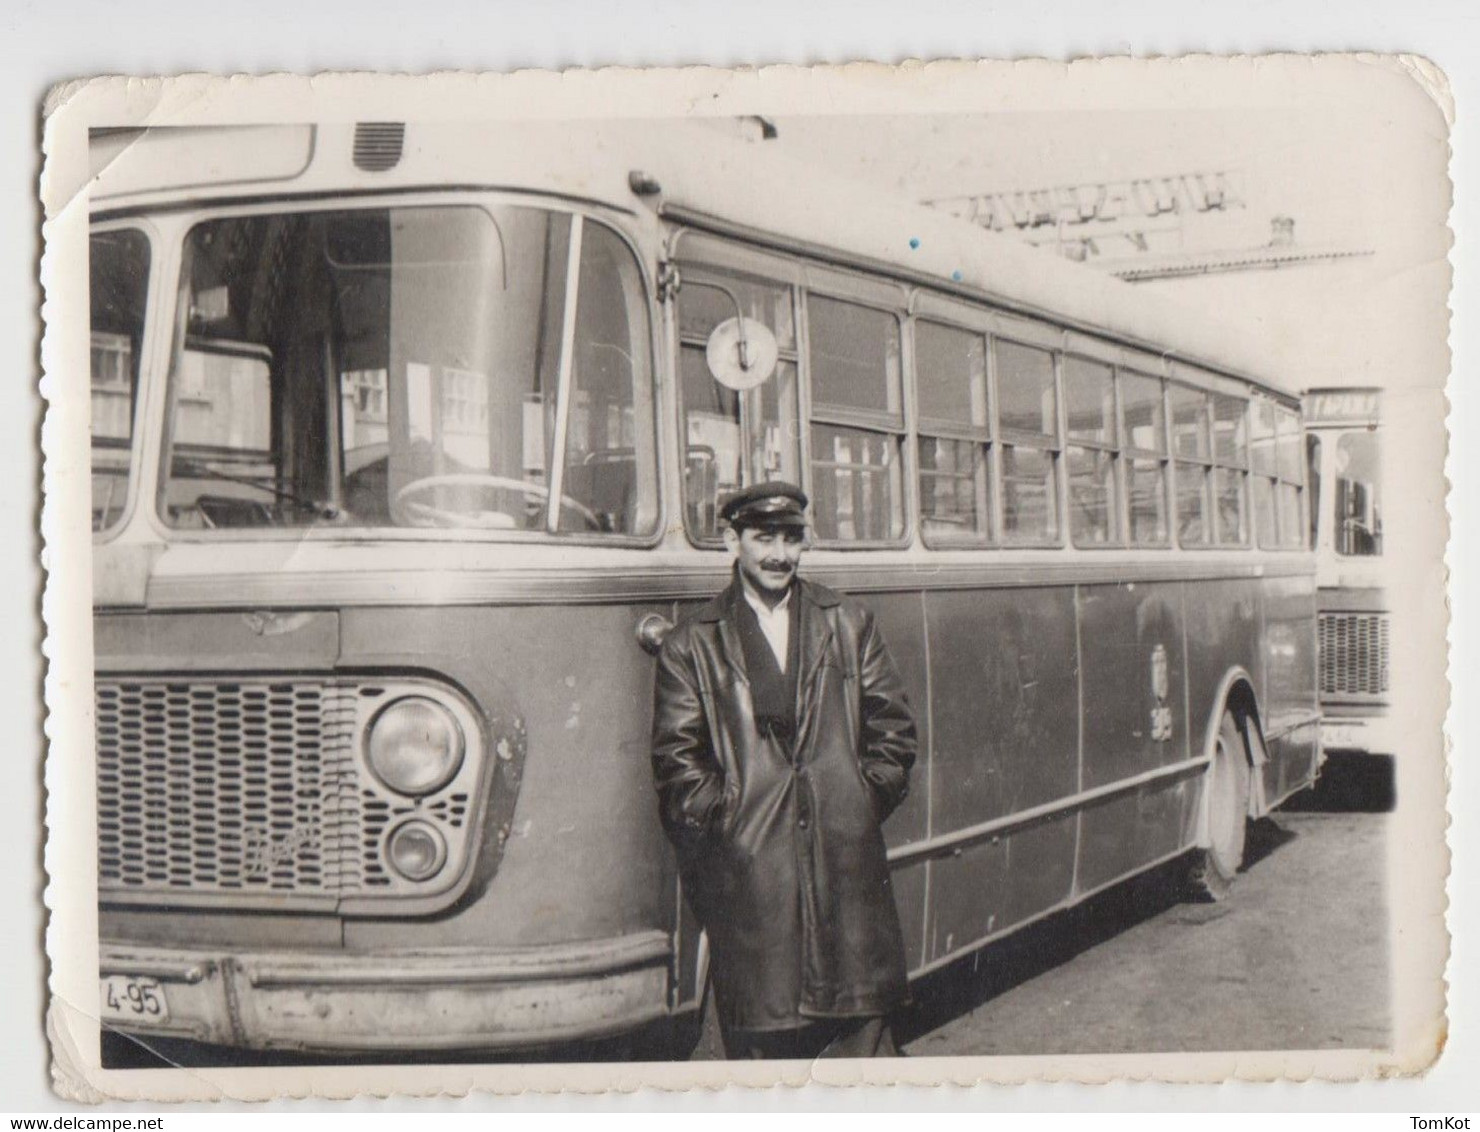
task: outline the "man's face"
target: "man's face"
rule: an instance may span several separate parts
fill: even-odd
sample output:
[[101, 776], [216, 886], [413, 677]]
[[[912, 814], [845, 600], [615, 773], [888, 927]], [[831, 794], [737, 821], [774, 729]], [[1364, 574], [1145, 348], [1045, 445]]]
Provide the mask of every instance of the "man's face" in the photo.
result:
[[724, 536], [727, 545], [734, 555], [742, 575], [760, 595], [779, 600], [792, 582], [805, 544], [803, 529], [794, 527], [770, 529], [746, 527], [740, 530], [726, 529]]

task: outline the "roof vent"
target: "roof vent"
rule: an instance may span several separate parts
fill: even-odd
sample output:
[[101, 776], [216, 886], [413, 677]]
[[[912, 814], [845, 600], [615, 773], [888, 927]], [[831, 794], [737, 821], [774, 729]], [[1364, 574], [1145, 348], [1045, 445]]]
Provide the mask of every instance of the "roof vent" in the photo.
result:
[[357, 124], [354, 141], [353, 160], [356, 167], [369, 172], [377, 172], [389, 170], [398, 164], [402, 155], [406, 124], [397, 122], [363, 122]]

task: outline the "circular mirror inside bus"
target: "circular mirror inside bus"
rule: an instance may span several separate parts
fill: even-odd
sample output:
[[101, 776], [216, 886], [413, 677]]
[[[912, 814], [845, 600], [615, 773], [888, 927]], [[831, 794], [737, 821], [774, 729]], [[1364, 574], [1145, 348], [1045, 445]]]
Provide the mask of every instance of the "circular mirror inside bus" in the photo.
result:
[[769, 328], [757, 320], [738, 316], [719, 323], [710, 334], [706, 346], [706, 359], [709, 370], [716, 381], [727, 388], [738, 391], [753, 389], [768, 380], [775, 371], [778, 358], [778, 342]]

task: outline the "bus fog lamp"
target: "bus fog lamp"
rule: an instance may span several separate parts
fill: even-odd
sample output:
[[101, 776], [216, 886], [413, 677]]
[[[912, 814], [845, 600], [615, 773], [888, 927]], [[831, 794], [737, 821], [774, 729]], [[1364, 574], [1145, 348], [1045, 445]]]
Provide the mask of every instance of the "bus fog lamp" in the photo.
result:
[[385, 786], [403, 795], [422, 796], [441, 788], [456, 774], [463, 760], [465, 744], [462, 731], [456, 719], [446, 707], [430, 699], [413, 696], [397, 700], [383, 708], [372, 720], [368, 731], [367, 752], [370, 769]]
[[388, 854], [391, 866], [405, 878], [412, 881], [424, 881], [441, 870], [447, 859], [446, 843], [440, 833], [430, 825], [421, 821], [411, 821], [400, 826], [391, 834], [388, 844]]

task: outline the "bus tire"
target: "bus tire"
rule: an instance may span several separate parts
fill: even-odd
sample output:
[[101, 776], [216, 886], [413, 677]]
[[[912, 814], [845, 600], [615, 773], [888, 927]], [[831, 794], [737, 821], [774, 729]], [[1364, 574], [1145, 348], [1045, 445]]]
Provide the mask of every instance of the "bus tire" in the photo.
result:
[[1226, 898], [1244, 859], [1246, 843], [1251, 776], [1249, 757], [1240, 727], [1232, 712], [1226, 710], [1220, 722], [1212, 764], [1208, 772], [1206, 791], [1208, 845], [1196, 851], [1188, 877], [1193, 898], [1205, 901], [1218, 901]]

